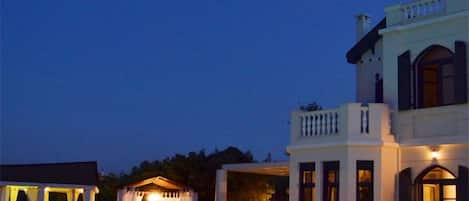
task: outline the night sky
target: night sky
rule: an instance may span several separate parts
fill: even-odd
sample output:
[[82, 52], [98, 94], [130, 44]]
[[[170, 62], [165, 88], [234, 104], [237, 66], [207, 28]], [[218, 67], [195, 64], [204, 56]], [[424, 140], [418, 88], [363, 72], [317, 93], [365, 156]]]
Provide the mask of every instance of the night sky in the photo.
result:
[[354, 101], [354, 66], [346, 63], [345, 53], [355, 43], [355, 14], [365, 12], [373, 15], [375, 24], [384, 16], [384, 7], [399, 2], [395, 0], [326, 1], [308, 0], [146, 0], [130, 1], [108, 0], [64, 0], [50, 1], [26, 0], [4, 0], [2, 9], [1, 128], [1, 163], [29, 163], [98, 160], [100, 171], [111, 172], [127, 171], [144, 160], [154, 161], [175, 154], [204, 149], [208, 152], [232, 145], [253, 152], [257, 160], [263, 160], [270, 151], [274, 160], [286, 160], [285, 148], [289, 141], [289, 113], [301, 104], [316, 101], [327, 108], [338, 107], [341, 103]]

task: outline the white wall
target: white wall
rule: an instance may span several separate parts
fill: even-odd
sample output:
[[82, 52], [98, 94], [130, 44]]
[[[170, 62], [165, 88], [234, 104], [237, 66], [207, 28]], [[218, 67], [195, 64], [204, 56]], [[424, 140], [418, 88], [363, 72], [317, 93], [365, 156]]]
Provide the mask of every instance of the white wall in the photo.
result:
[[355, 65], [356, 71], [356, 102], [369, 103], [373, 103], [375, 100], [375, 75], [378, 74], [382, 77], [383, 72], [382, 68], [383, 64], [382, 57], [383, 57], [382, 48], [382, 40], [379, 40], [375, 45], [375, 51], [373, 54], [372, 50], [369, 50], [362, 55], [362, 59]]
[[[445, 143], [468, 143], [467, 139], [461, 142], [461, 138], [466, 138], [469, 134], [469, 127], [465, 126], [469, 120], [468, 105], [453, 106], [421, 109], [409, 111], [398, 112], [398, 70], [397, 57], [406, 51], [410, 50], [412, 62], [426, 48], [434, 44], [445, 46], [454, 52], [454, 45], [455, 41], [465, 41], [469, 46], [469, 10], [455, 9], [451, 8], [453, 12], [449, 15], [422, 20], [408, 25], [400, 25], [392, 26], [380, 31], [383, 36], [383, 56], [384, 94], [384, 102], [388, 104], [392, 110], [396, 111], [393, 116], [393, 128], [398, 137], [398, 142], [405, 144], [413, 143], [426, 144], [434, 142], [437, 137], [445, 138], [450, 137], [452, 141], [444, 140]], [[449, 8], [457, 3], [466, 5], [468, 1], [460, 0], [455, 0], [448, 4]], [[469, 85], [469, 72], [468, 74], [468, 87]], [[458, 135], [460, 138], [453, 137]], [[469, 92], [469, 86], [467, 90]]]
[[401, 170], [410, 167], [412, 168], [412, 177], [413, 181], [425, 168], [435, 164], [440, 165], [448, 169], [458, 176], [458, 166], [462, 165], [463, 166], [469, 167], [469, 144], [446, 144], [437, 146], [438, 147], [440, 156], [437, 160], [433, 160], [431, 156], [431, 150], [429, 146], [409, 146], [401, 147]]
[[312, 148], [306, 148], [302, 150], [298, 150], [291, 152], [290, 159], [290, 200], [293, 201], [299, 200], [299, 163], [315, 162], [316, 174], [316, 200], [322, 200], [322, 180], [323, 162], [330, 161], [340, 161], [340, 167], [339, 196], [339, 200], [354, 200], [356, 196], [356, 160], [374, 160], [374, 200], [389, 201], [394, 200], [394, 177], [398, 169], [398, 157], [397, 146], [330, 146], [332, 147]]

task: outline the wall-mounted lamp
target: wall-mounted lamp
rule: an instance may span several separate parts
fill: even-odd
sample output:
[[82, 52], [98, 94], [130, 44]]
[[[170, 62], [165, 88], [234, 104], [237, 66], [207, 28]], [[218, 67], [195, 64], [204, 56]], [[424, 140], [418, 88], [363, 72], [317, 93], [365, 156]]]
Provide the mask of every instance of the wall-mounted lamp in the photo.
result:
[[431, 156], [433, 160], [438, 160], [440, 158], [440, 154], [438, 148], [439, 147], [434, 146], [432, 147], [431, 148]]

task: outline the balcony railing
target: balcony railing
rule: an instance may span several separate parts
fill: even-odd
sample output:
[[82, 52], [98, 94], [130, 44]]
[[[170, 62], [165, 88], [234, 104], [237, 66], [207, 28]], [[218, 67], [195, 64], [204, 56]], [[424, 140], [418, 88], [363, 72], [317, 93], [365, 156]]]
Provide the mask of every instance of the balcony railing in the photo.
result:
[[386, 8], [387, 18], [388, 25], [401, 24], [405, 24], [409, 23], [414, 22], [420, 19], [424, 19], [428, 18], [432, 16], [437, 16], [442, 15], [447, 13], [447, 0], [419, 0], [408, 3], [398, 4], [397, 5]]
[[383, 104], [372, 104], [364, 105], [357, 103], [352, 103], [350, 104], [346, 104], [337, 109], [306, 112], [304, 111], [296, 111], [292, 113], [291, 126], [291, 144], [314, 144], [326, 142], [333, 142], [353, 140], [382, 140], [384, 135], [390, 135], [390, 114], [387, 105]]

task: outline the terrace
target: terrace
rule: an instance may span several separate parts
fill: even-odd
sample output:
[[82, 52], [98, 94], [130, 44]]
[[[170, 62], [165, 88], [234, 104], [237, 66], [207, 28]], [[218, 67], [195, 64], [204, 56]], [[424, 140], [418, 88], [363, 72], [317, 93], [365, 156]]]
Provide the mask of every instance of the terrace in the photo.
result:
[[315, 111], [294, 111], [291, 116], [291, 129], [290, 148], [305, 146], [327, 146], [333, 144], [348, 144], [352, 143], [371, 144], [381, 144], [387, 142], [394, 142], [394, 138], [391, 134], [390, 123], [390, 112], [387, 105], [373, 103], [365, 105], [358, 103], [348, 103], [336, 109]]

